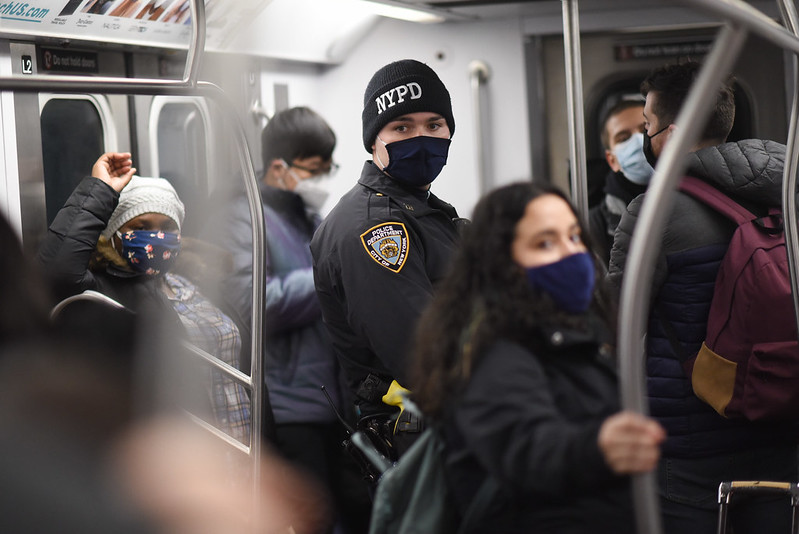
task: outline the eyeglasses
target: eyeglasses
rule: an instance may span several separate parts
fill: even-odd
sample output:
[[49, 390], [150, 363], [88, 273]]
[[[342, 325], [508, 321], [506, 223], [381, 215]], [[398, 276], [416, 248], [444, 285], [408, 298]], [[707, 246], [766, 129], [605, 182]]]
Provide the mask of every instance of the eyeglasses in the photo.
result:
[[294, 164], [290, 164], [290, 166], [309, 173], [311, 178], [328, 176], [330, 177], [334, 176], [337, 172], [339, 168], [339, 164], [335, 163], [331, 163], [328, 167], [324, 167], [313, 169], [298, 165]]

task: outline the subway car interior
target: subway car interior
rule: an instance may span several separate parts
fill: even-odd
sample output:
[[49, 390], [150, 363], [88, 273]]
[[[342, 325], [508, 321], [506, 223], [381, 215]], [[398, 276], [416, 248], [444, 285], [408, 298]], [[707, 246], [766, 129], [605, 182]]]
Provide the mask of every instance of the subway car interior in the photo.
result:
[[[685, 57], [707, 61], [725, 28], [747, 33], [738, 53], [726, 61], [735, 77], [736, 118], [730, 139], [765, 138], [791, 145], [798, 42], [785, 15], [790, 0], [151, 0], [31, 0], [0, 3], [0, 208], [29, 255], [36, 253], [65, 202], [103, 152], [130, 152], [138, 175], [168, 179], [187, 208], [181, 235], [202, 242], [216, 213], [235, 192], [248, 196], [253, 243], [251, 331], [238, 369], [194, 347], [204, 363], [244, 387], [250, 396], [251, 433], [244, 439], [234, 438], [198, 417], [192, 418], [212, 434], [218, 435], [253, 473], [246, 480], [260, 480], [262, 435], [268, 435], [270, 422], [262, 378], [264, 241], [269, 235], [257, 197], [263, 170], [260, 133], [275, 113], [294, 106], [308, 106], [323, 116], [335, 132], [337, 143], [333, 159], [340, 169], [324, 183], [330, 194], [322, 210], [323, 217], [354, 184], [365, 159], [361, 136], [363, 89], [376, 69], [391, 61], [410, 57], [432, 66], [450, 91], [457, 130], [452, 139], [449, 161], [432, 190], [468, 218], [478, 200], [491, 188], [521, 180], [552, 183], [569, 192], [578, 208], [584, 210], [608, 171], [600, 136], [604, 114], [621, 99], [640, 98], [640, 82], [653, 67]], [[643, 352], [635, 332], [644, 330], [636, 290], [652, 274], [644, 256], [637, 276], [624, 287], [621, 304], [623, 317], [619, 353], [628, 364], [622, 365], [623, 401], [641, 412], [640, 366], [631, 355]], [[636, 479], [639, 532], [659, 532], [648, 477]], [[665, 200], [674, 188], [679, 162], [657, 169]]]

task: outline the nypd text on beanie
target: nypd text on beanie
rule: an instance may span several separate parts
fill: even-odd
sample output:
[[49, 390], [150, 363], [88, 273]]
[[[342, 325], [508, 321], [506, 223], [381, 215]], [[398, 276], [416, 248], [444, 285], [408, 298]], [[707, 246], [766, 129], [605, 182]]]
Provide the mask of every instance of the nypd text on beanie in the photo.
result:
[[452, 136], [455, 126], [452, 111], [450, 94], [436, 73], [427, 65], [416, 60], [406, 59], [388, 64], [377, 71], [368, 84], [364, 96], [364, 108], [362, 114], [364, 148], [370, 153], [378, 132], [387, 124], [396, 118], [414, 112], [435, 112], [445, 118]]

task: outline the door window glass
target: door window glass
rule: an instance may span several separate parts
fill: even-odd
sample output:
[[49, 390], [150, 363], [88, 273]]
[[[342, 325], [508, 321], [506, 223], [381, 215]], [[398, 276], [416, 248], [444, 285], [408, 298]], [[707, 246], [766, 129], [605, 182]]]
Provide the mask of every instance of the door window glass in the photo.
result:
[[51, 99], [43, 106], [40, 117], [42, 140], [42, 149], [47, 221], [48, 227], [74, 189], [83, 177], [89, 175], [93, 164], [104, 151], [104, 129], [100, 114], [95, 104], [91, 100], [67, 99]]

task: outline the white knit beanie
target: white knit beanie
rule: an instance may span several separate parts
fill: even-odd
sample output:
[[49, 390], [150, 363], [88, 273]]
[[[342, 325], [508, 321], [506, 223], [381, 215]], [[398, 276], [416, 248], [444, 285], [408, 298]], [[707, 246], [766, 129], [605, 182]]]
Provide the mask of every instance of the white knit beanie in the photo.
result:
[[166, 179], [158, 178], [133, 176], [130, 181], [121, 192], [118, 205], [112, 214], [106, 227], [101, 234], [104, 238], [109, 238], [121, 227], [129, 221], [138, 216], [147, 213], [156, 213], [166, 215], [176, 222], [180, 231], [185, 213], [185, 209], [174, 188]]

